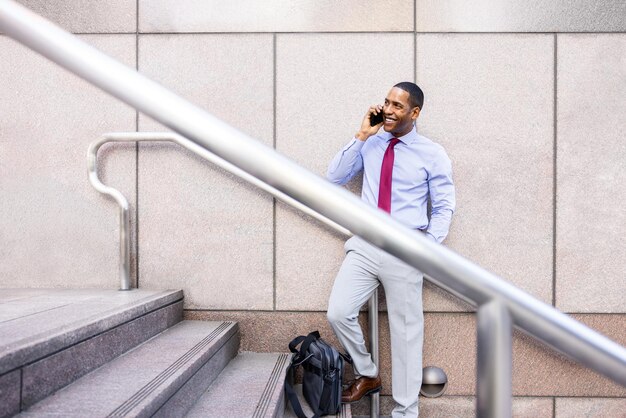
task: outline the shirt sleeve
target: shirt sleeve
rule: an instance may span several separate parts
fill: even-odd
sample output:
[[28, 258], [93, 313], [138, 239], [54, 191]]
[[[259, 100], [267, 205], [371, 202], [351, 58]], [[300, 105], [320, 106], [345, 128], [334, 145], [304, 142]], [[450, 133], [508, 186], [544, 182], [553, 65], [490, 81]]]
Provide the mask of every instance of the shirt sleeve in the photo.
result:
[[327, 179], [336, 184], [343, 185], [345, 184], [363, 169], [363, 160], [361, 154], [361, 150], [365, 142], [354, 138], [334, 157], [329, 166], [327, 173]]
[[434, 163], [428, 180], [431, 203], [431, 218], [426, 233], [439, 243], [443, 242], [448, 233], [453, 213], [455, 209], [455, 190], [452, 177], [452, 171], [451, 162], [443, 150], [441, 154], [437, 156]]

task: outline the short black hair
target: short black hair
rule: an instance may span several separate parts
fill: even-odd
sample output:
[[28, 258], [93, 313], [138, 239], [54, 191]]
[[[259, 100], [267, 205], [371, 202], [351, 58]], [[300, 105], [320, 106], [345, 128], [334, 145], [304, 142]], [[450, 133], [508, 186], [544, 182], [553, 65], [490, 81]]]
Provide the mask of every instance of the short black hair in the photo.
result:
[[409, 82], [401, 82], [393, 86], [403, 90], [409, 93], [409, 102], [412, 107], [418, 106], [422, 111], [423, 106], [424, 96], [423, 91], [415, 83]]

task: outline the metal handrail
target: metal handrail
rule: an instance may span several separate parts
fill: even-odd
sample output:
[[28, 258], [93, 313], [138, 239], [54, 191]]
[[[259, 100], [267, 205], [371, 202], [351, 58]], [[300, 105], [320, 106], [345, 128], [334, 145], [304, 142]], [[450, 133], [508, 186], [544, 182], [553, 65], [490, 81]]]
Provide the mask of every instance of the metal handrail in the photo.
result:
[[[516, 327], [569, 357], [619, 383], [626, 386], [626, 351], [623, 347], [519, 289], [450, 250], [407, 228], [383, 212], [364, 203], [359, 198], [301, 167], [294, 162], [136, 72], [109, 57], [11, 0], [0, 0], [0, 29], [6, 34], [158, 121], [204, 148], [289, 196], [425, 273], [436, 285], [479, 307], [495, 301], [500, 309], [485, 309], [482, 316], [489, 325], [497, 325], [497, 312], [506, 311]], [[496, 386], [502, 376], [510, 378], [510, 364], [498, 367], [510, 360], [510, 356], [489, 355], [491, 351], [498, 353], [510, 343], [510, 332], [486, 332], [484, 327], [478, 327], [478, 339], [492, 342], [486, 345], [487, 355], [482, 354], [490, 367], [478, 368], [478, 380], [485, 382], [477, 387], [479, 416], [510, 417], [511, 394], [509, 389], [499, 390]], [[489, 398], [493, 393], [509, 399], [496, 405], [480, 401]], [[499, 373], [486, 373], [490, 370], [506, 370]]]
[[[191, 141], [175, 133], [169, 132], [129, 132], [125, 133], [107, 133], [88, 147], [88, 177], [93, 187], [101, 193], [110, 196], [119, 204], [120, 257], [120, 290], [131, 290], [130, 267], [130, 218], [128, 201], [119, 190], [103, 184], [98, 176], [98, 152], [102, 145], [109, 142], [134, 142], [163, 141], [175, 143], [236, 176], [269, 193], [282, 201], [312, 217], [338, 232], [347, 236], [353, 235], [350, 231], [307, 207], [283, 193], [215, 155]], [[368, 304], [370, 331], [370, 350], [373, 361], [378, 368], [379, 364], [378, 347], [378, 291], [375, 291], [370, 298]], [[372, 418], [377, 418], [379, 409], [379, 393], [375, 393], [371, 397]]]
[[129, 132], [125, 133], [105, 133], [101, 138], [90, 145], [88, 151], [88, 173], [89, 179], [94, 188], [100, 192], [111, 197], [118, 203], [120, 216], [120, 290], [127, 290], [131, 289], [130, 270], [130, 237], [129, 206], [128, 201], [121, 192], [111, 187], [104, 185], [100, 180], [97, 173], [97, 153], [101, 146], [108, 142], [133, 142], [162, 141], [175, 143], [236, 176], [269, 193], [291, 206], [320, 221], [337, 231], [345, 235], [351, 235], [350, 231], [324, 217], [296, 200], [265, 183], [232, 164], [220, 158], [193, 142], [175, 133], [169, 132]]

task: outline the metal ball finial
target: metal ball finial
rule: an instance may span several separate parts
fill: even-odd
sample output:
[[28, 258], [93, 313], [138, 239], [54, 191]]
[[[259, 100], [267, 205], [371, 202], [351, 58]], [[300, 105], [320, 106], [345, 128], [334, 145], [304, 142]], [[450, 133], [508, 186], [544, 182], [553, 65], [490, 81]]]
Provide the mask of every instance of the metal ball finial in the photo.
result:
[[448, 381], [446, 373], [441, 368], [432, 366], [427, 366], [423, 370], [422, 386], [420, 392], [423, 396], [432, 398], [442, 396], [447, 388]]

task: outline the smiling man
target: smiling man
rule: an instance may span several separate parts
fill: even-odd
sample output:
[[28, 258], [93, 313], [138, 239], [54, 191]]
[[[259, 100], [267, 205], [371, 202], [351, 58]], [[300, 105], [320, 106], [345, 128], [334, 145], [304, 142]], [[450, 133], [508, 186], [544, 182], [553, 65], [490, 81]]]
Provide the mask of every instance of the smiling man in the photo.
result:
[[[358, 173], [363, 170], [362, 199], [386, 212], [409, 228], [419, 231], [434, 241], [441, 243], [447, 235], [455, 205], [455, 195], [450, 161], [443, 148], [417, 132], [415, 124], [423, 106], [424, 94], [415, 83], [403, 82], [394, 86], [387, 95], [383, 106], [377, 105], [369, 108], [356, 135], [336, 156], [330, 164], [327, 176], [330, 181], [342, 185], [346, 183]], [[423, 274], [411, 266], [377, 248], [356, 235], [345, 243], [346, 256], [335, 281], [330, 297], [327, 317], [336, 335], [353, 360], [353, 365], [357, 379], [342, 395], [342, 402], [356, 402], [366, 395], [380, 391], [382, 387], [379, 372], [366, 348], [362, 331], [358, 322], [358, 312], [380, 283], [384, 286], [390, 327], [392, 363], [392, 395], [397, 404], [392, 413], [393, 417], [418, 417], [418, 398], [422, 376], [423, 317], [422, 302], [422, 288]], [[428, 214], [428, 200], [431, 204], [430, 220]], [[376, 119], [382, 115], [382, 122]]]

